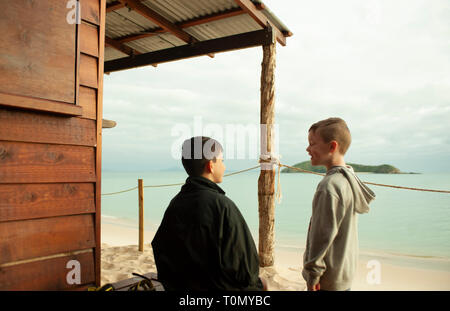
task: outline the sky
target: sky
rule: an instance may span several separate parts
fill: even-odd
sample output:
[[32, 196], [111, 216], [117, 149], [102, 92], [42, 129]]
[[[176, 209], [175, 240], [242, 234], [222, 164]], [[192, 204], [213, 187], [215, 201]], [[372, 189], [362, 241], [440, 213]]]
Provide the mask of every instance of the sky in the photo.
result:
[[[352, 143], [346, 155], [347, 162], [371, 165], [390, 164], [405, 172], [450, 172], [450, 1], [446, 0], [307, 0], [264, 0], [265, 4], [293, 33], [284, 47], [277, 44], [275, 87], [275, 121], [277, 128], [277, 148], [281, 163], [289, 165], [310, 159], [306, 153], [308, 128], [315, 122], [330, 117], [341, 117], [346, 121], [352, 134]], [[104, 76], [103, 118], [117, 121], [117, 127], [103, 130], [103, 171], [141, 171], [183, 169], [176, 153], [183, 139], [198, 134], [208, 135], [221, 141], [225, 148], [225, 162], [229, 171], [247, 168], [257, 165], [259, 139], [254, 137], [254, 129], [258, 129], [260, 118], [260, 84], [262, 48], [256, 47], [242, 50], [216, 54], [214, 58], [206, 56], [118, 72]], [[238, 141], [236, 132], [247, 138], [246, 142]]]

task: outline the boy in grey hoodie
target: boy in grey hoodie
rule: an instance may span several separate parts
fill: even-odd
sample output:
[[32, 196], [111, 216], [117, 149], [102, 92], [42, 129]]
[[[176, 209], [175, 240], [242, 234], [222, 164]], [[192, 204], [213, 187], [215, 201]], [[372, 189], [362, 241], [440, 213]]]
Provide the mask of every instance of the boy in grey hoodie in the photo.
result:
[[351, 286], [356, 270], [358, 257], [358, 247], [357, 214], [367, 213], [369, 209], [369, 203], [375, 198], [375, 194], [359, 180], [351, 167], [345, 164], [344, 156], [351, 143], [351, 135], [345, 121], [339, 118], [330, 118], [317, 122], [310, 127], [308, 137], [309, 145], [306, 150], [311, 157], [311, 164], [315, 166], [324, 165], [327, 169], [327, 173], [319, 184], [313, 199], [312, 215], [310, 221], [305, 251], [303, 261], [303, 277], [306, 281], [308, 290], [349, 290]]

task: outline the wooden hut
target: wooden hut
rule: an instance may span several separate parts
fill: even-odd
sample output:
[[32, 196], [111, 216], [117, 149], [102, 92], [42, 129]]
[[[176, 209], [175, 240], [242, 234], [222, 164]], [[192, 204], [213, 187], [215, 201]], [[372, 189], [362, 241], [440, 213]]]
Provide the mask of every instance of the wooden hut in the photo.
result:
[[[103, 74], [111, 72], [198, 56], [214, 57], [214, 53], [264, 45], [264, 55], [261, 94], [261, 123], [268, 124], [273, 123], [273, 72], [276, 40], [284, 46], [291, 33], [267, 8], [261, 1], [239, 0], [145, 0], [53, 0], [41, 1], [19, 0], [12, 1], [0, 0], [0, 28], [2, 35], [0, 42], [0, 290], [80, 290], [100, 285], [101, 165]], [[260, 184], [260, 213], [267, 232], [260, 235], [260, 252], [263, 265], [271, 265], [271, 231], [273, 227], [273, 206], [274, 170], [261, 171]]]

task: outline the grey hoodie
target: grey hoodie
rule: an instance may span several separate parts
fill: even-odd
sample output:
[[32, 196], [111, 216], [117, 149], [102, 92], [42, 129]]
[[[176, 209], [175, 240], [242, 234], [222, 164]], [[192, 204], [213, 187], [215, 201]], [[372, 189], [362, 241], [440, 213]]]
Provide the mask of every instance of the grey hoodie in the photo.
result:
[[336, 166], [331, 168], [319, 184], [316, 191], [313, 201], [312, 214], [309, 227], [306, 247], [303, 259], [303, 268], [302, 275], [310, 287], [320, 282], [320, 288], [324, 290], [345, 290], [350, 288], [356, 271], [358, 256], [358, 240], [357, 213], [361, 214], [369, 212], [369, 204], [375, 197], [374, 192], [361, 182], [351, 167]]

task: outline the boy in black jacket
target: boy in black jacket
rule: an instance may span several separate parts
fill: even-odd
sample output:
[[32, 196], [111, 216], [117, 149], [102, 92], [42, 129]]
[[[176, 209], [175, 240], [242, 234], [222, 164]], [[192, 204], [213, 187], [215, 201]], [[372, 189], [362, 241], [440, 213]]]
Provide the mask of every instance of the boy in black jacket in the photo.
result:
[[207, 290], [262, 290], [264, 286], [259, 276], [259, 261], [256, 247], [246, 223], [237, 206], [229, 199], [218, 185], [222, 180], [225, 169], [223, 162], [223, 147], [212, 138], [198, 136], [187, 140], [183, 143], [182, 162], [185, 169], [189, 176], [180, 191], [171, 201], [154, 238], [152, 244], [159, 279], [167, 290], [177, 290], [181, 291], [194, 290], [202, 291]]

